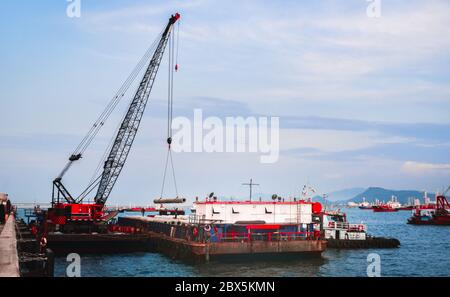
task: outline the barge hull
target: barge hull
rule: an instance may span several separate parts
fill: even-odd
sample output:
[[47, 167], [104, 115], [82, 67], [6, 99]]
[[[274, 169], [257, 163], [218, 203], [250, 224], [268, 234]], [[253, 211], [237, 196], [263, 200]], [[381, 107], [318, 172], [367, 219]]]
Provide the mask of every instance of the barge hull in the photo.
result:
[[193, 242], [171, 237], [163, 234], [153, 232], [149, 232], [151, 249], [155, 251], [160, 252], [172, 258], [199, 261], [207, 261], [214, 259], [231, 258], [237, 256], [243, 256], [247, 257], [268, 255], [275, 256], [317, 255], [320, 255], [326, 248], [326, 241], [322, 240], [307, 240], [285, 241], [276, 241], [270, 242], [260, 241], [238, 242], [223, 242], [217, 243], [213, 242], [205, 243]]
[[352, 240], [332, 239], [328, 239], [328, 247], [338, 249], [357, 249], [380, 248], [398, 248], [400, 245], [400, 241], [394, 238], [387, 238], [375, 237], [373, 238], [368, 238], [365, 240]]
[[129, 252], [148, 251], [149, 237], [145, 234], [124, 234], [117, 233], [113, 234], [48, 234], [48, 247], [52, 249], [57, 254], [63, 254], [75, 252], [76, 253], [118, 253]]

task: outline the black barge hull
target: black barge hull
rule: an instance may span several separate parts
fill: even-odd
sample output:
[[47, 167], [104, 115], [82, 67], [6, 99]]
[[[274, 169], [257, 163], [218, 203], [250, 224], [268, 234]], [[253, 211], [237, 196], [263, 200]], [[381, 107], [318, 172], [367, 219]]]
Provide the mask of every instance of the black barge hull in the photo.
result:
[[48, 234], [48, 247], [52, 249], [58, 255], [70, 253], [121, 253], [147, 251], [149, 246], [149, 238], [147, 234], [134, 234], [113, 233], [109, 234]]
[[327, 248], [344, 249], [358, 249], [381, 248], [397, 248], [400, 246], [400, 242], [398, 239], [392, 238], [370, 237], [365, 240], [351, 240], [329, 239], [327, 241]]

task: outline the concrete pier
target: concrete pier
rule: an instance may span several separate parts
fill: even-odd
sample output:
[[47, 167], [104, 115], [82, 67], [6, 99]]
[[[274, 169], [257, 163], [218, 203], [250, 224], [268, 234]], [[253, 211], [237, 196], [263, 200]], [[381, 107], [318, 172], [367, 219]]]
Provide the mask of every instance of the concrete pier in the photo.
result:
[[20, 277], [19, 266], [19, 260], [18, 256], [17, 243], [15, 223], [15, 218], [13, 214], [11, 214], [8, 219], [1, 232], [0, 237], [0, 277]]

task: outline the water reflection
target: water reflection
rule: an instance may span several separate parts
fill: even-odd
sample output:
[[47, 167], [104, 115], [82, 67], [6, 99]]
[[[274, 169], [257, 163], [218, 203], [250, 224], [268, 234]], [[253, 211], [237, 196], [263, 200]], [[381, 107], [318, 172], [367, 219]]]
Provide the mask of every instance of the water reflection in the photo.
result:
[[200, 276], [220, 276], [229, 277], [233, 276], [248, 277], [270, 276], [279, 277], [300, 277], [298, 276], [310, 277], [317, 276], [322, 265], [326, 264], [328, 260], [320, 256], [310, 257], [306, 256], [298, 257], [287, 259], [261, 259], [238, 261], [238, 259], [231, 261], [212, 261], [208, 263], [198, 264], [195, 267], [194, 271]]

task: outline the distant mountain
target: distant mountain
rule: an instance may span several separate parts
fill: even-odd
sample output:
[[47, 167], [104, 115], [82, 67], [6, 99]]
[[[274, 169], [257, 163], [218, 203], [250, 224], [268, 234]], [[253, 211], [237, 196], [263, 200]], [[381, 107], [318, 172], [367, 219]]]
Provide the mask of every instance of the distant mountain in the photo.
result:
[[346, 189], [332, 192], [327, 194], [328, 197], [326, 198], [330, 201], [339, 201], [348, 200], [362, 193], [367, 189], [365, 188], [348, 188], [350, 189]]
[[[424, 193], [420, 191], [412, 190], [391, 190], [378, 187], [370, 187], [361, 193], [348, 200], [349, 201], [357, 202], [362, 202], [364, 197], [367, 202], [372, 203], [377, 199], [381, 201], [389, 201], [393, 195], [397, 197], [398, 201], [403, 204], [408, 203], [408, 198], [419, 198], [423, 202]], [[434, 199], [434, 193], [428, 193], [428, 198]]]
[[[330, 205], [334, 203], [345, 204], [351, 201], [358, 203], [363, 201], [363, 196], [368, 203], [375, 202], [376, 199], [386, 202], [390, 200], [393, 195], [397, 197], [398, 201], [403, 204], [408, 203], [408, 198], [419, 198], [423, 203], [423, 191], [411, 190], [392, 190], [379, 187], [369, 187], [368, 189], [356, 187], [354, 188], [344, 189], [327, 193], [327, 197], [326, 202], [322, 195], [317, 195], [312, 198], [312, 201]], [[257, 192], [253, 194], [253, 200], [258, 201], [260, 197], [265, 201], [270, 201], [272, 194]], [[428, 197], [434, 201], [435, 193], [428, 193]], [[248, 197], [239, 197], [232, 200], [248, 200]], [[220, 197], [224, 200], [231, 200], [231, 197]], [[282, 196], [288, 201], [289, 201], [289, 198]]]
[[323, 205], [330, 204], [330, 201], [325, 201], [325, 199], [321, 196], [314, 196], [312, 199], [313, 202], [318, 202], [322, 204]]
[[[349, 201], [347, 200], [351, 199], [357, 195], [364, 192], [367, 189], [363, 188], [348, 188], [350, 189], [345, 189], [328, 193], [327, 194], [327, 198], [328, 202], [345, 201]], [[318, 195], [317, 195], [313, 197], [313, 201], [315, 201], [323, 203], [325, 202], [322, 196]]]

